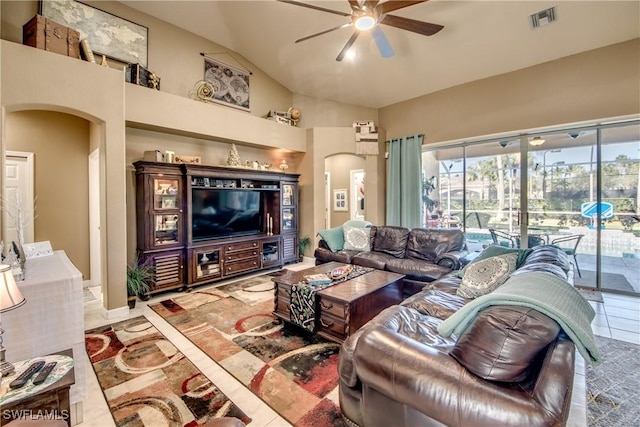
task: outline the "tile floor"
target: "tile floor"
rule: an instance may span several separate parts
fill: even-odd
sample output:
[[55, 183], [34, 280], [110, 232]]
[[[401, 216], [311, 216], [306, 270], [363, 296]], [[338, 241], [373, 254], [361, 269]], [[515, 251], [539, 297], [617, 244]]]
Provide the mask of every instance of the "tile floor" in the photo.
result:
[[[144, 315], [185, 355], [252, 419], [250, 426], [282, 427], [291, 425], [213, 361], [148, 307], [147, 304], [156, 302], [172, 297], [173, 293], [164, 293], [146, 302], [138, 301], [136, 308], [130, 311], [129, 317]], [[610, 294], [603, 294], [604, 303], [590, 302], [596, 312], [592, 327], [595, 334], [606, 337], [640, 344], [640, 298]], [[88, 397], [83, 403], [83, 422], [77, 426], [84, 427], [109, 427], [115, 425], [92, 369], [88, 369]], [[586, 393], [584, 360], [578, 355], [577, 359], [572, 404], [568, 423], [569, 427], [586, 427]], [[102, 304], [100, 300], [99, 288], [90, 289], [99, 299], [85, 303], [85, 330], [124, 319], [105, 319], [102, 314]], [[290, 269], [297, 269], [310, 267], [307, 263], [286, 266]], [[223, 284], [218, 282], [215, 286]]]

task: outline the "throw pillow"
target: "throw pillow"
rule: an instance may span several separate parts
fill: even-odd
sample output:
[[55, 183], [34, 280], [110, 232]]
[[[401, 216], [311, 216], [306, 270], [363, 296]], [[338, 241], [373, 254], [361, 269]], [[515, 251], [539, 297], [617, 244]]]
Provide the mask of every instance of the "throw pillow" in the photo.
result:
[[515, 270], [518, 254], [513, 253], [488, 258], [474, 263], [467, 268], [462, 279], [462, 282], [457, 291], [457, 295], [472, 299], [490, 293], [504, 283]]
[[337, 227], [320, 231], [317, 233], [328, 245], [332, 252], [336, 252], [342, 250], [345, 242], [344, 238], [344, 234], [342, 226]]
[[370, 228], [362, 228], [347, 226], [343, 226], [344, 236], [344, 245], [343, 249], [348, 250], [370, 251]]
[[510, 253], [516, 253], [518, 256], [516, 264], [516, 268], [520, 268], [525, 261], [528, 256], [532, 251], [532, 249], [528, 249], [510, 248], [504, 247], [497, 245], [491, 245], [485, 249], [472, 261], [466, 266], [458, 272], [458, 277], [461, 278], [463, 277], [465, 272], [468, 267], [475, 263], [491, 257], [502, 255]]

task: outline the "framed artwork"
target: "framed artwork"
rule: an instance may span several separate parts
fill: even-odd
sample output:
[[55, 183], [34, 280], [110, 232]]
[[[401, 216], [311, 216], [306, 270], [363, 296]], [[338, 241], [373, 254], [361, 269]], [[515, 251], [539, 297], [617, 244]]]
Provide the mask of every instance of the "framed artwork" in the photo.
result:
[[145, 27], [74, 0], [40, 0], [40, 14], [58, 23], [80, 31], [80, 40], [87, 40], [88, 45], [95, 54], [100, 54], [124, 63], [137, 63], [147, 68], [148, 58], [148, 29]]
[[171, 208], [175, 208], [176, 206], [175, 201], [175, 197], [171, 196], [169, 197], [163, 197], [162, 200], [161, 207], [164, 209]]
[[214, 89], [213, 101], [222, 104], [247, 111], [250, 111], [250, 86], [249, 73], [221, 62], [205, 57], [205, 80], [209, 82], [213, 85]]
[[347, 189], [335, 189], [334, 192], [334, 211], [348, 211]]

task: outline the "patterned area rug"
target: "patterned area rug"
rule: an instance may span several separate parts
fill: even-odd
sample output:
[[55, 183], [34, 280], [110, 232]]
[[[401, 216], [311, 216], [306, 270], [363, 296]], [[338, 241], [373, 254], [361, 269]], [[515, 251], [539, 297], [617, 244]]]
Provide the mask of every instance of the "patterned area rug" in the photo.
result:
[[278, 323], [272, 313], [274, 304], [273, 283], [269, 275], [243, 280], [216, 288], [193, 292], [149, 306], [283, 417], [296, 426], [343, 426], [344, 422], [338, 404], [338, 381], [337, 366], [339, 345], [325, 340], [294, 326]]
[[588, 422], [589, 427], [607, 427], [640, 426], [640, 407], [638, 403], [638, 390], [640, 390], [640, 346], [626, 342], [595, 336], [596, 343], [603, 356], [603, 363], [597, 367], [587, 366], [586, 371]]
[[212, 418], [227, 416], [239, 418], [247, 423], [251, 420], [218, 389], [143, 316], [85, 331], [86, 348], [97, 377], [117, 426], [138, 427], [174, 426], [195, 427], [203, 425]]

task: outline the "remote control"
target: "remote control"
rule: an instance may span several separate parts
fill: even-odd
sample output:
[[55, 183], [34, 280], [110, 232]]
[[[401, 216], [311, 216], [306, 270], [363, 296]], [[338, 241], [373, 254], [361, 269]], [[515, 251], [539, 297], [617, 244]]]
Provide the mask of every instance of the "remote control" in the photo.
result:
[[9, 387], [12, 389], [23, 387], [33, 375], [41, 369], [46, 363], [42, 360], [38, 360], [30, 364], [28, 368], [9, 384]]
[[33, 381], [33, 385], [38, 385], [44, 382], [45, 380], [49, 375], [55, 366], [56, 366], [57, 362], [53, 361], [48, 363], [42, 368]]

